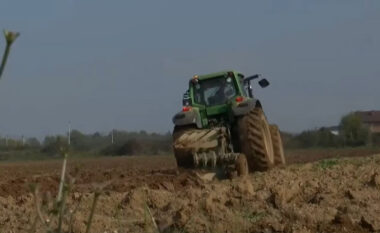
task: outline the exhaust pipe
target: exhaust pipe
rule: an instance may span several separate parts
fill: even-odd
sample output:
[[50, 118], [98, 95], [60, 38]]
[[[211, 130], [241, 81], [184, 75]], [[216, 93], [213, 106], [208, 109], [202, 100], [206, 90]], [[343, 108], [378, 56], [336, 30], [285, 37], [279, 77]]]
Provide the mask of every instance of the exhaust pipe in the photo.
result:
[[6, 47], [3, 56], [0, 68], [0, 79], [1, 79], [6, 63], [9, 55], [10, 49], [11, 46], [16, 39], [20, 34], [17, 32], [13, 32], [5, 30], [4, 31], [4, 35], [6, 42]]

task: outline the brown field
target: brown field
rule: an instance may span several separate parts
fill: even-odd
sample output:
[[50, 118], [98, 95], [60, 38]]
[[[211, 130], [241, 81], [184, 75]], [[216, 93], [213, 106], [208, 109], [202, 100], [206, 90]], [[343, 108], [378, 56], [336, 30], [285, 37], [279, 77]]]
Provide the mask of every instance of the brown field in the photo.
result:
[[[74, 215], [72, 232], [84, 232], [92, 201], [94, 189], [103, 184], [108, 183], [99, 199], [94, 218], [92, 232], [155, 232], [149, 210], [161, 232], [376, 232], [380, 231], [380, 156], [368, 156], [379, 152], [374, 149], [356, 149], [332, 150], [299, 150], [287, 152], [287, 159], [290, 165], [285, 168], [276, 168], [264, 173], [254, 173], [243, 179], [237, 178], [233, 179], [206, 181], [201, 179], [192, 171], [178, 171], [172, 156], [140, 157], [122, 157], [68, 160], [68, 174], [76, 179], [75, 185], [68, 199], [68, 211], [78, 205], [78, 210]], [[0, 163], [0, 232], [30, 232], [36, 218], [35, 203], [30, 188], [31, 184], [38, 184], [41, 196], [56, 195], [58, 187], [61, 165], [61, 161], [53, 161]], [[37, 223], [37, 232], [46, 232], [41, 223]], [[347, 157], [357, 157], [318, 161], [321, 159]]]

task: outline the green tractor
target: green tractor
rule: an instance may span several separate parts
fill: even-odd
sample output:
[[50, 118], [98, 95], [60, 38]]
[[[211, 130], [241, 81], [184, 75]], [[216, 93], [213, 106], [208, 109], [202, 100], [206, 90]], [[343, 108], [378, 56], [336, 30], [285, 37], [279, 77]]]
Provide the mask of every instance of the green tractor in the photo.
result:
[[[174, 128], [173, 135], [173, 148], [178, 167], [187, 168], [209, 168], [221, 170], [227, 174], [235, 171], [240, 177], [254, 171], [265, 171], [277, 165], [286, 165], [282, 142], [278, 127], [274, 125], [269, 125], [263, 111], [260, 101], [253, 96], [252, 89], [253, 81], [260, 78], [260, 74], [247, 77], [237, 71], [224, 71], [205, 75], [195, 75], [189, 82], [189, 87], [183, 97], [183, 109], [173, 117]], [[263, 89], [270, 84], [265, 78], [257, 82]]]

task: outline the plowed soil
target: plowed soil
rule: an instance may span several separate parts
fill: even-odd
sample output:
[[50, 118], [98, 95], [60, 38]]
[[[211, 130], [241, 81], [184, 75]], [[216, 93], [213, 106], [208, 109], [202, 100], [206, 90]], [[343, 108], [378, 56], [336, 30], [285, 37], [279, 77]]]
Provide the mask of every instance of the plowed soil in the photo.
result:
[[[196, 172], [187, 170], [177, 170], [173, 157], [129, 157], [68, 160], [68, 178], [75, 178], [75, 183], [67, 199], [67, 217], [73, 211], [71, 224], [69, 219], [64, 219], [64, 231], [69, 232], [68, 225], [72, 226], [71, 232], [84, 232], [94, 196], [94, 192], [102, 187], [101, 193], [94, 214], [91, 232], [157, 232], [157, 228], [162, 232], [380, 232], [380, 155], [372, 155], [374, 150], [362, 150], [354, 152], [344, 151], [330, 151], [299, 151], [288, 153], [287, 158], [291, 164], [284, 168], [277, 168], [263, 173], [259, 172], [251, 174], [247, 177], [221, 180], [202, 180]], [[42, 232], [46, 232], [46, 227], [37, 218], [36, 203], [44, 202], [57, 194], [60, 174], [61, 161], [5, 163], [0, 164], [0, 232]], [[52, 228], [56, 227], [56, 216], [43, 209], [41, 217], [51, 223]], [[35, 201], [30, 187], [38, 186], [40, 200]], [[356, 158], [340, 158], [346, 155]], [[332, 157], [335, 159], [318, 160]]]

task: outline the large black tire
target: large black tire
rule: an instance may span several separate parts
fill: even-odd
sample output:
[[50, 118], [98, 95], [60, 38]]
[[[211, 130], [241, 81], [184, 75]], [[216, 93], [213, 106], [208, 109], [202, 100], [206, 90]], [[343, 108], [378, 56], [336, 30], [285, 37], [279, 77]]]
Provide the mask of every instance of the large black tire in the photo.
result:
[[274, 166], [274, 158], [273, 147], [269, 125], [262, 109], [260, 108], [256, 108], [251, 110], [248, 114], [243, 117], [239, 119], [238, 125], [239, 137], [240, 148], [240, 152], [246, 155], [247, 160], [250, 171], [264, 171], [269, 169]]
[[284, 166], [286, 165], [286, 161], [284, 153], [283, 145], [281, 137], [278, 126], [276, 125], [270, 125], [271, 137], [273, 145], [274, 157], [274, 164], [280, 166]]
[[[175, 157], [177, 164], [178, 167], [187, 168], [191, 168], [194, 166], [193, 155], [188, 151], [177, 150], [173, 147], [173, 149]], [[191, 126], [175, 126], [173, 132], [172, 136], [173, 138], [173, 144], [174, 145], [176, 140], [183, 134], [187, 132], [185, 131], [192, 130], [193, 130], [197, 127]]]

